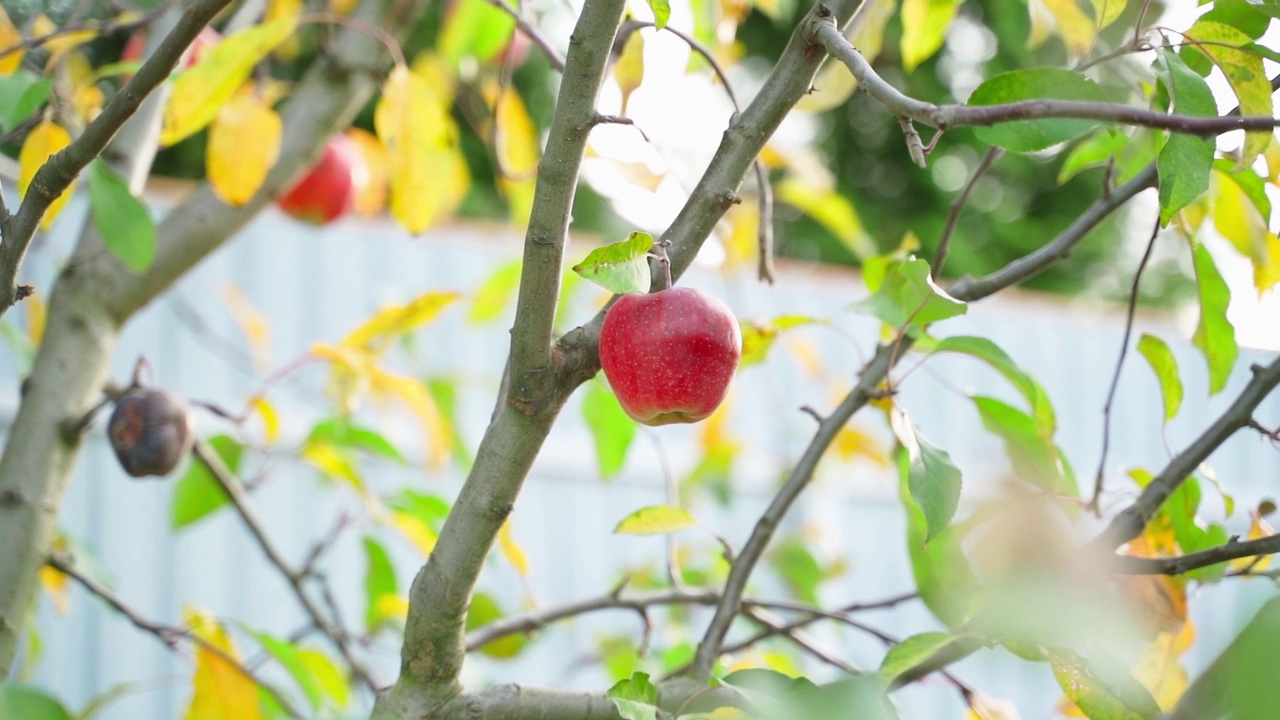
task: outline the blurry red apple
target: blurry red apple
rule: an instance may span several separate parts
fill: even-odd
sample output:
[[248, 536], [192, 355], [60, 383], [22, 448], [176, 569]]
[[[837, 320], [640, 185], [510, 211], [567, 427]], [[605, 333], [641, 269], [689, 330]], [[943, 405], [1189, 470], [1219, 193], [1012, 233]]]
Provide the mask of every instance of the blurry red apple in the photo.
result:
[[[177, 69], [184, 70], [191, 68], [209, 51], [221, 41], [222, 37], [217, 31], [210, 27], [204, 27], [181, 57]], [[139, 30], [131, 36], [124, 49], [121, 56], [121, 62], [132, 62], [141, 60], [147, 41], [147, 35], [145, 30]]]
[[724, 399], [740, 359], [742, 341], [738, 322], [729, 307], [720, 300], [695, 289], [678, 287], [647, 294], [627, 294], [617, 300], [607, 312], [600, 334], [599, 357], [605, 374], [624, 411], [637, 422], [653, 426], [675, 423], [693, 423], [709, 417]]
[[330, 137], [319, 161], [288, 191], [278, 201], [279, 207], [293, 217], [317, 224], [326, 224], [349, 212], [353, 207], [358, 189], [368, 182], [368, 168], [359, 148], [352, 139], [341, 133]]

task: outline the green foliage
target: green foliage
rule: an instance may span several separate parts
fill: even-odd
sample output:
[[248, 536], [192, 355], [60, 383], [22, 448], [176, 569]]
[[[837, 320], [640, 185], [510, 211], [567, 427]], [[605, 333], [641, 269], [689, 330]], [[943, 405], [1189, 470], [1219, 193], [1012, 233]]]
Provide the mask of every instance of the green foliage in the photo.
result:
[[611, 700], [624, 720], [658, 720], [659, 712], [657, 705], [657, 690], [646, 673], [636, 672], [629, 678], [619, 681], [606, 692], [606, 697]]
[[958, 525], [949, 526], [927, 542], [928, 527], [925, 515], [912, 496], [909, 489], [910, 465], [907, 452], [903, 451], [899, 453], [900, 497], [907, 516], [907, 546], [913, 574], [920, 597], [932, 613], [947, 627], [957, 628], [964, 624], [975, 608], [977, 580], [961, 547], [963, 532]]
[[591, 430], [601, 477], [607, 479], [615, 476], [624, 468], [627, 452], [638, 429], [637, 425], [625, 412], [611, 391], [597, 378], [588, 383], [583, 401], [582, 412], [583, 419]]
[[[1075, 72], [1059, 68], [1039, 68], [998, 74], [989, 78], [973, 92], [968, 101], [969, 106], [982, 106], [1036, 99], [1051, 99], [1085, 101], [1104, 101], [1108, 99], [1099, 85]], [[982, 142], [1020, 152], [1037, 151], [1082, 135], [1094, 128], [1098, 122], [1090, 120], [1045, 119], [1041, 120], [1021, 120], [975, 129], [975, 134]]]
[[1137, 347], [1139, 354], [1146, 359], [1155, 374], [1160, 387], [1164, 411], [1164, 420], [1167, 422], [1175, 417], [1180, 407], [1183, 396], [1183, 389], [1178, 370], [1176, 359], [1166, 343], [1157, 337], [1144, 333], [1139, 340]]
[[1239, 350], [1233, 326], [1227, 316], [1227, 311], [1230, 301], [1230, 291], [1208, 251], [1201, 242], [1191, 238], [1191, 246], [1201, 312], [1193, 340], [1196, 347], [1200, 349], [1208, 364], [1210, 394], [1215, 394], [1224, 388], [1237, 358]]
[[1070, 653], [1057, 653], [1050, 659], [1055, 676], [1067, 697], [1079, 707], [1090, 720], [1151, 720], [1160, 714], [1160, 709], [1148, 691], [1122, 668], [1106, 667], [1099, 663], [1086, 661]]
[[128, 186], [108, 168], [104, 161], [98, 160], [89, 165], [89, 191], [92, 215], [108, 249], [123, 263], [137, 274], [149, 268], [155, 253], [155, 226], [146, 207], [130, 192]]
[[53, 88], [53, 81], [26, 70], [20, 70], [10, 75], [0, 77], [0, 131], [8, 132], [30, 116], [46, 102]]
[[[1160, 223], [1166, 225], [1175, 213], [1203, 194], [1209, 185], [1209, 174], [1214, 152], [1213, 140], [1187, 135], [1173, 134], [1159, 155], [1158, 163], [1160, 208]], [[1217, 114], [1217, 106], [1206, 83], [1186, 66], [1175, 53], [1162, 49], [1153, 68], [1173, 99], [1174, 110], [1182, 114], [1196, 116], [1212, 116]]]
[[899, 431], [911, 437], [902, 439], [910, 454], [907, 485], [912, 498], [923, 514], [927, 526], [924, 540], [926, 544], [944, 530], [950, 522], [957, 508], [961, 489], [961, 473], [951, 460], [949, 454], [928, 442], [913, 426]]
[[[468, 631], [480, 628], [502, 618], [506, 615], [499, 603], [492, 595], [484, 592], [477, 592], [472, 597], [467, 617], [466, 627]], [[478, 651], [492, 658], [509, 659], [518, 655], [528, 643], [528, 637], [520, 632], [503, 636], [478, 648]]]
[[967, 308], [965, 304], [949, 296], [933, 282], [927, 261], [916, 257], [890, 264], [880, 286], [870, 288], [874, 295], [856, 304], [854, 308], [866, 311], [892, 326], [901, 327], [909, 324], [921, 326], [964, 314]]
[[[200, 459], [194, 457], [187, 470], [175, 485], [171, 502], [170, 519], [171, 527], [176, 530], [191, 524], [230, 502], [225, 491], [214, 476], [210, 468]], [[244, 445], [226, 434], [209, 438], [208, 442], [230, 471], [234, 473], [238, 471], [244, 452]]]
[[624, 518], [615, 526], [614, 532], [619, 534], [640, 535], [665, 534], [679, 532], [696, 525], [695, 519], [686, 511], [680, 508], [662, 505], [644, 507], [635, 511]]
[[371, 537], [364, 537], [363, 544], [366, 561], [365, 591], [366, 603], [365, 623], [368, 632], [372, 633], [379, 629], [388, 618], [384, 606], [386, 597], [395, 597], [397, 590], [397, 580], [394, 567], [386, 550], [379, 542]]
[[0, 686], [0, 720], [72, 720], [72, 716], [57, 699], [38, 689], [30, 686], [6, 683]]
[[610, 291], [619, 294], [647, 292], [650, 286], [650, 270], [647, 255], [653, 245], [653, 237], [644, 232], [631, 232], [625, 240], [592, 250], [583, 261], [572, 268], [576, 273]]
[[1228, 647], [1188, 689], [1176, 712], [1172, 716], [1173, 720], [1216, 720], [1220, 718], [1263, 718], [1280, 706], [1280, 685], [1274, 681], [1274, 650], [1280, 640], [1280, 599], [1273, 599], [1264, 604]]

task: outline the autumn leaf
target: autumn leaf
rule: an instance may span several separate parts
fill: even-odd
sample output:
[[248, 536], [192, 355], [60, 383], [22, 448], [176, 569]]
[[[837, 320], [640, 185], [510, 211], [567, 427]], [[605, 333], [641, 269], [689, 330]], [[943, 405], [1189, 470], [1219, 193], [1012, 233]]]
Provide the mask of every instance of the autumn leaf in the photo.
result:
[[192, 698], [183, 720], [263, 720], [256, 683], [244, 675], [227, 658], [239, 661], [239, 656], [230, 637], [222, 626], [211, 616], [201, 611], [189, 609], [185, 612], [193, 633], [220, 650], [222, 655], [200, 644], [196, 647]]
[[218, 197], [231, 206], [243, 205], [255, 195], [278, 158], [282, 134], [282, 123], [279, 116], [256, 90], [255, 84], [250, 83], [220, 110], [210, 129], [206, 155], [207, 175], [213, 191]]
[[[459, 177], [454, 140], [457, 132], [441, 101], [425, 78], [403, 65], [392, 70], [382, 89], [382, 95], [375, 109], [374, 122], [377, 134], [387, 151], [389, 162], [391, 215], [410, 233], [421, 233], [440, 215], [452, 210], [465, 192], [466, 176]], [[458, 187], [460, 178], [463, 189], [460, 194]]]
[[642, 83], [644, 74], [643, 53], [644, 43], [642, 34], [638, 30], [631, 32], [613, 69], [613, 74], [621, 92], [621, 114], [626, 116], [629, 97]]
[[527, 555], [513, 538], [510, 518], [502, 525], [497, 539], [499, 550], [503, 558], [522, 576], [527, 576], [529, 572], [529, 561]]
[[434, 320], [446, 307], [458, 299], [459, 295], [453, 292], [429, 291], [403, 305], [392, 305], [380, 310], [344, 338], [341, 344], [376, 354], [383, 352], [392, 343], [411, 331]]
[[[12, 23], [3, 6], [0, 6], [0, 52], [18, 45], [24, 41], [22, 34]], [[15, 72], [20, 66], [26, 50], [16, 50], [0, 58], [0, 76], [6, 76]]]
[[[51, 120], [46, 119], [36, 126], [28, 135], [19, 153], [19, 178], [18, 187], [20, 196], [24, 196], [37, 172], [53, 154], [62, 150], [70, 145], [71, 139], [69, 133]], [[41, 227], [47, 230], [72, 194], [75, 184], [73, 180], [62, 193], [48, 206], [41, 223]]]
[[357, 187], [353, 210], [361, 216], [370, 217], [378, 215], [386, 209], [389, 188], [390, 160], [386, 150], [376, 136], [363, 129], [354, 127], [346, 130], [346, 135], [353, 143], [364, 159], [368, 172], [368, 176], [365, 182]]
[[501, 164], [502, 174], [498, 181], [499, 188], [507, 198], [511, 209], [511, 222], [521, 225], [527, 223], [533, 206], [537, 169], [540, 157], [540, 150], [536, 129], [520, 96], [513, 90], [509, 88], [499, 93], [494, 110], [495, 116], [495, 148]]

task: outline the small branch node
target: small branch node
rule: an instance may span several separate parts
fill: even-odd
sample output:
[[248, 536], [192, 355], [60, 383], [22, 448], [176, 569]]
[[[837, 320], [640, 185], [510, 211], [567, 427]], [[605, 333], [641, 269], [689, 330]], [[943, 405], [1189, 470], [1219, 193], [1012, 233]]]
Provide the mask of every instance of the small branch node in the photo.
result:
[[820, 425], [825, 422], [825, 417], [819, 413], [816, 409], [809, 405], [804, 405], [799, 408], [801, 412], [802, 412], [810, 416]]

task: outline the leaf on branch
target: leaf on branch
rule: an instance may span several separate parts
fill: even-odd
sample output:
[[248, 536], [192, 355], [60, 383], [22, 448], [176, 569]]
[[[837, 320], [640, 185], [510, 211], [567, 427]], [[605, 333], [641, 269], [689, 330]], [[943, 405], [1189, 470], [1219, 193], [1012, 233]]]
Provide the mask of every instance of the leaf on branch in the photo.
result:
[[1193, 344], [1200, 349], [1208, 364], [1210, 381], [1209, 385], [1210, 395], [1215, 394], [1224, 388], [1237, 359], [1239, 351], [1234, 328], [1227, 316], [1227, 312], [1230, 301], [1230, 291], [1207, 248], [1196, 239], [1189, 237], [1191, 245], [1200, 309], [1200, 318], [1193, 336]]
[[1254, 283], [1259, 296], [1267, 292], [1280, 283], [1280, 237], [1272, 233], [1268, 232], [1266, 237], [1264, 259], [1260, 262], [1254, 262]]
[[654, 15], [655, 28], [659, 30], [665, 28], [669, 20], [671, 10], [669, 0], [647, 0], [648, 3]]
[[521, 226], [527, 225], [533, 207], [536, 184], [536, 175], [541, 152], [536, 128], [519, 94], [511, 86], [503, 89], [495, 88], [497, 96], [493, 104], [495, 131], [495, 149], [499, 158], [501, 173], [497, 183], [509, 203], [512, 223]]
[[[3, 6], [0, 6], [0, 51], [21, 44], [24, 40], [22, 33], [13, 24]], [[25, 54], [25, 50], [17, 50], [0, 59], [0, 76], [12, 75], [20, 66]]]
[[501, 556], [522, 576], [528, 576], [530, 571], [528, 556], [516, 541], [513, 536], [511, 521], [509, 517], [501, 526], [497, 539], [498, 548]]
[[[1264, 67], [1262, 58], [1243, 49], [1253, 38], [1234, 27], [1202, 18], [1184, 33], [1189, 41], [1193, 41], [1190, 47], [1208, 57], [1224, 74], [1239, 100], [1241, 116], [1272, 116], [1274, 109], [1271, 86]], [[1269, 130], [1247, 132], [1242, 153], [1236, 165], [1237, 169], [1249, 168], [1270, 143], [1273, 133]]]
[[145, 205], [131, 193], [124, 181], [114, 174], [102, 160], [98, 159], [91, 164], [89, 170], [89, 189], [91, 210], [94, 221], [103, 237], [107, 249], [132, 271], [140, 274], [150, 266], [156, 250], [156, 234], [154, 221]]
[[426, 78], [404, 66], [396, 66], [384, 83], [374, 116], [375, 129], [388, 154], [390, 177], [390, 208], [392, 216], [408, 231], [415, 234], [423, 231], [438, 217], [453, 211], [464, 196], [469, 182], [467, 170], [457, 151], [456, 142], [457, 130], [440, 97]]
[[1164, 419], [1166, 423], [1178, 413], [1183, 395], [1183, 389], [1178, 370], [1176, 359], [1167, 345], [1163, 340], [1148, 334], [1143, 334], [1137, 345], [1138, 352], [1145, 358], [1155, 374], [1160, 387], [1164, 411]]
[[1067, 697], [1084, 712], [1087, 717], [1103, 720], [1152, 720], [1160, 714], [1160, 708], [1147, 689], [1126, 670], [1107, 663], [1090, 662], [1069, 652], [1060, 651], [1052, 654], [1050, 660], [1055, 676]]
[[[51, 65], [55, 63], [66, 53], [96, 38], [98, 34], [96, 30], [91, 28], [83, 28], [60, 34], [44, 42], [42, 46], [51, 55], [47, 62]], [[60, 29], [57, 24], [46, 15], [41, 12], [32, 23], [31, 30], [34, 37], [42, 37], [51, 35]]]
[[901, 415], [893, 425], [894, 432], [909, 454], [909, 466], [907, 484], [911, 497], [923, 513], [926, 525], [924, 540], [926, 544], [940, 533], [950, 522], [957, 508], [962, 484], [960, 471], [951, 460], [949, 454], [928, 442], [906, 417]]
[[52, 78], [44, 78], [23, 69], [8, 75], [0, 74], [0, 127], [7, 131], [14, 128], [42, 107], [48, 99], [53, 87]]
[[793, 328], [806, 325], [822, 323], [820, 319], [799, 315], [782, 315], [764, 323], [747, 320], [739, 321], [743, 340], [739, 371], [748, 366], [764, 362], [770, 350], [781, 333]]
[[[200, 459], [194, 458], [185, 473], [174, 486], [170, 510], [170, 527], [174, 530], [184, 528], [227, 504], [228, 499], [224, 490], [213, 474], [211, 469]], [[230, 471], [234, 473], [238, 472], [245, 445], [227, 435], [218, 435], [208, 439], [208, 443]]]
[[[1212, 140], [1191, 135], [1173, 133], [1158, 157], [1160, 219], [1161, 225], [1167, 225], [1172, 216], [1208, 190], [1215, 145]], [[1216, 115], [1218, 111], [1216, 102], [1203, 78], [1188, 67], [1178, 55], [1167, 49], [1161, 49], [1153, 68], [1171, 96], [1174, 109], [1181, 115], [1208, 117]]]
[[967, 305], [949, 295], [933, 281], [927, 261], [913, 257], [906, 260], [891, 263], [879, 287], [873, 295], [852, 305], [853, 309], [868, 312], [894, 328], [908, 325], [921, 326], [967, 313]]
[[438, 45], [442, 57], [455, 69], [464, 58], [472, 57], [481, 62], [489, 61], [507, 45], [516, 26], [514, 18], [508, 13], [484, 0], [460, 0], [447, 15]]
[[642, 84], [644, 73], [644, 59], [643, 55], [644, 41], [643, 36], [639, 29], [631, 32], [613, 69], [614, 78], [618, 85], [622, 95], [620, 115], [626, 116], [629, 97]]
[[1197, 718], [1263, 718], [1280, 706], [1280, 685], [1275, 682], [1273, 653], [1280, 642], [1280, 598], [1266, 602], [1227, 648], [1187, 690], [1174, 717], [1179, 720]]
[[[1272, 555], [1239, 558], [1229, 563], [1229, 567], [1236, 572], [1263, 572], [1271, 565]], [[1250, 514], [1250, 525], [1244, 540], [1256, 540], [1273, 535], [1275, 531], [1266, 521], [1257, 509], [1251, 509]]]
[[1037, 381], [1018, 366], [1007, 353], [994, 342], [987, 338], [972, 336], [952, 336], [935, 342], [930, 338], [923, 338], [915, 344], [918, 350], [931, 353], [946, 352], [967, 355], [985, 362], [1007, 379], [1027, 401], [1038, 432], [1046, 438], [1052, 438], [1056, 428], [1055, 413], [1047, 393]]
[[[69, 133], [51, 120], [46, 119], [34, 127], [26, 138], [19, 153], [19, 173], [18, 188], [20, 197], [24, 197], [38, 171], [48, 161], [51, 156], [69, 146], [71, 141]], [[73, 179], [67, 187], [47, 208], [41, 222], [41, 228], [47, 230], [73, 193], [75, 183]]]
[[900, 47], [904, 69], [910, 72], [933, 55], [940, 49], [945, 38], [946, 31], [955, 16], [961, 0], [903, 0], [901, 13], [903, 29]]
[[1251, 168], [1235, 171], [1233, 161], [1221, 159], [1213, 163], [1216, 192], [1212, 204], [1212, 214], [1215, 230], [1256, 266], [1265, 260], [1266, 244], [1272, 209], [1270, 200], [1266, 193], [1264, 180]]
[[162, 145], [172, 145], [194, 134], [209, 125], [249, 77], [254, 67], [281, 43], [293, 35], [297, 22], [296, 17], [286, 17], [265, 24], [249, 27], [228, 36], [206, 53], [194, 67], [181, 73], [174, 82], [170, 97], [164, 112], [164, 123], [160, 139]]
[[[992, 76], [975, 89], [967, 103], [972, 108], [1027, 100], [1049, 99], [1104, 102], [1109, 99], [1096, 83], [1075, 72], [1059, 68], [1043, 67], [1034, 69], [1010, 71]], [[1037, 151], [1085, 134], [1097, 126], [1098, 121], [1085, 119], [1046, 118], [1010, 121], [987, 127], [974, 127], [975, 136], [982, 142], [1018, 152]]]
[[619, 681], [605, 693], [605, 697], [613, 702], [623, 720], [658, 720], [657, 690], [650, 680], [648, 674], [641, 672], [635, 672], [629, 678]]
[[338, 708], [344, 708], [348, 705], [350, 698], [349, 682], [344, 673], [326, 654], [318, 650], [308, 649], [300, 649], [299, 656], [303, 665], [315, 680], [324, 694], [330, 698]]
[[292, 643], [272, 636], [263, 632], [248, 630], [267, 653], [277, 661], [288, 673], [303, 692], [313, 710], [319, 710], [323, 701], [325, 692], [311, 668], [305, 661], [299, 648]]
[[776, 199], [799, 209], [825, 228], [857, 259], [865, 260], [876, 254], [876, 247], [861, 221], [851, 201], [835, 189], [834, 184], [806, 182], [792, 175], [779, 183], [775, 189]]
[[71, 713], [62, 705], [60, 701], [40, 688], [28, 685], [13, 683], [2, 683], [0, 687], [0, 718], [19, 720], [73, 720]]
[[952, 660], [966, 656], [982, 645], [982, 640], [975, 636], [964, 634], [953, 635], [945, 632], [925, 632], [906, 638], [890, 649], [882, 661], [877, 673], [884, 686], [891, 687], [896, 679], [924, 665], [935, 663], [937, 667], [945, 667]]
[[594, 249], [579, 263], [573, 267], [574, 272], [613, 293], [621, 294], [647, 292], [651, 284], [650, 269], [647, 255], [653, 245], [653, 236], [643, 232], [631, 232], [625, 240]]
[[601, 479], [609, 479], [617, 475], [624, 468], [627, 452], [639, 427], [625, 412], [615, 396], [598, 377], [588, 383], [582, 407], [582, 417], [592, 432]]
[[282, 125], [280, 117], [258, 91], [255, 83], [249, 83], [225, 106], [220, 110], [210, 129], [206, 153], [207, 176], [215, 194], [230, 206], [242, 205], [255, 195], [278, 158], [282, 134]]
[[919, 594], [928, 609], [947, 627], [956, 628], [964, 624], [975, 611], [977, 598], [977, 580], [961, 546], [964, 538], [960, 527], [955, 525], [948, 526], [926, 544], [928, 527], [924, 513], [910, 493], [908, 452], [898, 452], [901, 501], [907, 514], [907, 543], [913, 574]]
[[[467, 612], [466, 631], [474, 630], [501, 619], [507, 615], [494, 597], [486, 592], [478, 592], [473, 595]], [[493, 658], [510, 659], [518, 655], [528, 643], [528, 636], [522, 633], [512, 633], [494, 640], [480, 647], [478, 651]]]
[[1074, 475], [1067, 466], [1065, 458], [1055, 444], [1051, 433], [1045, 433], [1032, 417], [1001, 401], [991, 397], [973, 396], [973, 401], [985, 428], [1003, 440], [1015, 475], [1020, 479], [1053, 494], [1074, 497], [1080, 495]]
[[676, 533], [695, 526], [697, 521], [686, 511], [680, 508], [663, 505], [643, 507], [632, 513], [619, 522], [613, 532], [617, 534], [646, 535]]
[[[240, 720], [263, 720], [258, 693], [258, 686], [222, 657], [203, 646], [198, 646], [195, 652], [194, 693], [183, 719], [188, 720], [208, 720], [212, 718], [236, 718]], [[192, 632], [220, 649], [234, 660], [240, 659], [230, 636], [217, 620], [205, 612], [187, 608], [185, 614]]]
[[364, 585], [366, 600], [366, 628], [369, 633], [374, 633], [386, 622], [395, 617], [394, 612], [388, 612], [384, 598], [397, 598], [397, 580], [394, 567], [386, 550], [380, 543], [371, 537], [366, 536], [363, 541], [366, 560], [366, 572]]
[[449, 291], [428, 291], [406, 303], [387, 306], [377, 312], [345, 337], [340, 344], [346, 347], [378, 356], [410, 332], [434, 321], [442, 311], [459, 298], [458, 293]]

